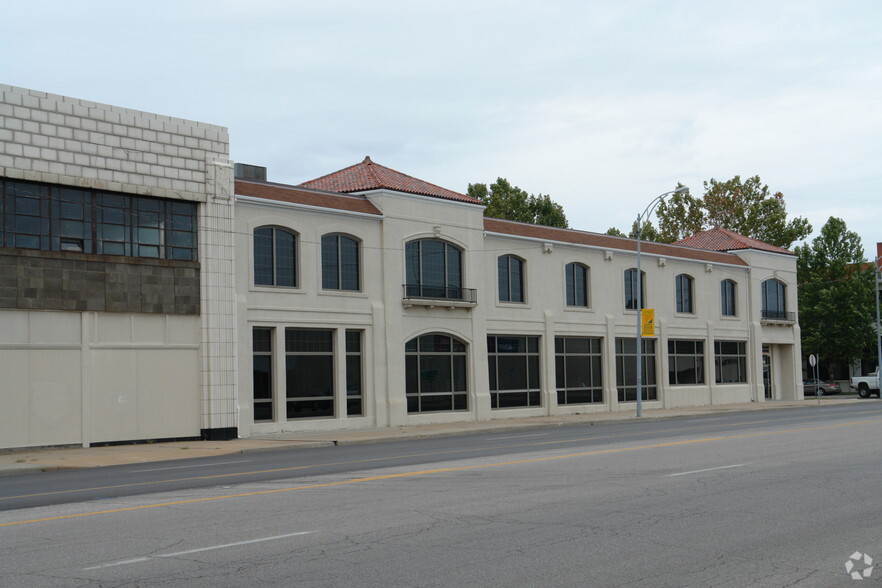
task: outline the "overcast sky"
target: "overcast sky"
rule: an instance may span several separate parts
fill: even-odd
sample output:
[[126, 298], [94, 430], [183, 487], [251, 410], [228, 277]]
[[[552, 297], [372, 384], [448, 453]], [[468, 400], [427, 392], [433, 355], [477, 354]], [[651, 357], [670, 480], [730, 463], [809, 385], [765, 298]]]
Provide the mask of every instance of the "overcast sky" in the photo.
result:
[[192, 1], [111, 2], [30, 0], [4, 3], [0, 27], [0, 83], [228, 126], [233, 160], [268, 167], [268, 180], [296, 184], [357, 163], [367, 155], [380, 164], [462, 193], [470, 182], [490, 183], [501, 176], [531, 193], [548, 194], [563, 206], [572, 227], [602, 233], [612, 226], [625, 230], [654, 197], [682, 182], [701, 196], [703, 180], [759, 175], [773, 191], [783, 191], [790, 216], [806, 216], [817, 232], [831, 215], [841, 217], [863, 240], [868, 258], [882, 235], [882, 6], [879, 0], [792, 1], [482, 1]]

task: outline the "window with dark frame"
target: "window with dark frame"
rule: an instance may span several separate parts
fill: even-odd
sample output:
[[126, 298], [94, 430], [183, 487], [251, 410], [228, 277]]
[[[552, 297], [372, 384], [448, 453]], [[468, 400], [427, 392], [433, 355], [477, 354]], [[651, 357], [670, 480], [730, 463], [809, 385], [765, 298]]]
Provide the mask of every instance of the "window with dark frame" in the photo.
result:
[[603, 403], [602, 352], [602, 338], [584, 337], [555, 337], [555, 356], [557, 399], [559, 405]]
[[406, 281], [406, 295], [416, 297], [459, 300], [463, 297], [462, 282], [462, 250], [444, 241], [432, 239], [423, 239], [408, 242], [405, 247]]
[[273, 390], [273, 347], [274, 329], [265, 327], [254, 327], [252, 331], [253, 389], [253, 420], [257, 422], [274, 420]]
[[288, 420], [304, 418], [328, 417], [334, 416], [334, 370], [333, 331], [285, 328], [286, 401], [286, 416]]
[[198, 260], [197, 217], [197, 203], [16, 180], [0, 179], [0, 246], [83, 253], [194, 261]]
[[786, 286], [780, 281], [776, 279], [771, 279], [763, 282], [761, 287], [762, 299], [762, 308], [763, 318], [776, 319], [787, 319], [786, 294]]
[[589, 303], [588, 298], [588, 267], [579, 263], [568, 263], [565, 268], [566, 305], [573, 307], [588, 307]]
[[520, 303], [524, 302], [523, 260], [511, 255], [504, 255], [499, 257], [497, 261], [498, 279], [498, 289], [499, 301], [504, 302], [515, 302]]
[[408, 412], [413, 413], [467, 410], [468, 405], [466, 344], [453, 337], [443, 334], [427, 334], [410, 340], [405, 344], [406, 399]]
[[736, 316], [736, 283], [732, 280], [727, 279], [721, 281], [721, 312], [722, 316], [732, 317]]
[[363, 416], [363, 376], [362, 346], [363, 330], [346, 330], [345, 334], [346, 372], [346, 404], [347, 416]]
[[297, 235], [290, 231], [277, 227], [260, 227], [255, 229], [253, 234], [254, 248], [254, 285], [293, 287], [297, 288]]
[[685, 274], [676, 275], [675, 281], [676, 301], [676, 313], [686, 313], [690, 314], [694, 312], [693, 303], [693, 278]]
[[[626, 269], [624, 273], [625, 308], [629, 310], [637, 310], [638, 306], [638, 287], [637, 272], [636, 268]], [[641, 270], [640, 275], [639, 288], [640, 300], [642, 304], [641, 308], [647, 308], [646, 289], [646, 276], [645, 272]]]
[[533, 407], [541, 405], [539, 347], [539, 337], [531, 336], [488, 336], [488, 350], [491, 408]]
[[[619, 402], [636, 402], [637, 397], [636, 360], [636, 338], [616, 338], [615, 344], [616, 354], [616, 382]], [[641, 338], [642, 348], [642, 400], [657, 400], [656, 359], [656, 339]]]
[[714, 341], [715, 381], [720, 384], [739, 383], [747, 383], [747, 360], [746, 347], [747, 343], [744, 341], [718, 341]]
[[705, 380], [704, 373], [704, 341], [698, 340], [679, 340], [669, 339], [668, 344], [669, 376], [669, 384], [676, 385], [703, 384]]
[[322, 257], [322, 289], [329, 290], [359, 291], [360, 287], [359, 243], [356, 239], [339, 234], [322, 235], [321, 245]]

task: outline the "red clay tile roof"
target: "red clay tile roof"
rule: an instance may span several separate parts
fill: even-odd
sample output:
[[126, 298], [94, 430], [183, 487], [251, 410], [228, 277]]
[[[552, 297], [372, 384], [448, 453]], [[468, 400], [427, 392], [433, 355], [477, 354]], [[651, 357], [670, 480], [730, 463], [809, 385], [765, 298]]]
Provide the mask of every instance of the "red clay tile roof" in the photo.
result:
[[700, 249], [716, 251], [730, 251], [751, 249], [793, 255], [791, 251], [722, 228], [716, 227], [711, 229], [701, 232], [676, 242], [675, 245]]
[[235, 193], [239, 195], [326, 208], [356, 212], [381, 216], [383, 214], [376, 207], [363, 196], [331, 193], [289, 186], [236, 179], [235, 184]]
[[[588, 246], [621, 250], [636, 251], [637, 240], [601, 234], [542, 226], [491, 218], [484, 218], [484, 230], [491, 232]], [[681, 246], [641, 241], [641, 252], [649, 254], [697, 260], [704, 262], [746, 266], [746, 262], [734, 254], [714, 251], [709, 251]]]
[[479, 200], [441, 187], [407, 175], [387, 167], [374, 163], [368, 156], [360, 163], [307, 182], [299, 185], [303, 187], [343, 193], [357, 192], [378, 189], [386, 189], [413, 194], [429, 196], [469, 203], [482, 204]]

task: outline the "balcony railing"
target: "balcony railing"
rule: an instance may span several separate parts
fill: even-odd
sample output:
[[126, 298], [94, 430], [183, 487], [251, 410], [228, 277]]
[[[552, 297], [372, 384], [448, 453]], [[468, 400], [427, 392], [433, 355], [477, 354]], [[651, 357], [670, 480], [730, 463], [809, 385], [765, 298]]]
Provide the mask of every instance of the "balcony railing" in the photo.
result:
[[764, 309], [761, 316], [762, 320], [766, 322], [791, 323], [796, 323], [795, 313], [791, 312], [776, 310], [768, 310]]
[[477, 289], [464, 288], [455, 286], [428, 286], [417, 284], [404, 284], [403, 289], [403, 297], [406, 304], [425, 306], [475, 306], [477, 302]]

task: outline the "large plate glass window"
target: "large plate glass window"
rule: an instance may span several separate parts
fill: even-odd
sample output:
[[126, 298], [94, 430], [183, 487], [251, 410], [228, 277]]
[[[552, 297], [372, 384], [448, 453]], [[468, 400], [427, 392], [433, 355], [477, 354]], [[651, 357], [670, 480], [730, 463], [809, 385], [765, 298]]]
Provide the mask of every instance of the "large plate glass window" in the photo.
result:
[[468, 398], [466, 364], [466, 344], [453, 337], [443, 334], [428, 334], [410, 340], [405, 344], [406, 376], [406, 394], [408, 413], [466, 410]]
[[488, 336], [488, 350], [491, 408], [504, 408], [537, 406], [541, 405], [539, 361], [539, 337], [531, 336]]
[[585, 337], [555, 337], [555, 350], [557, 401], [559, 405], [594, 403], [603, 403], [602, 352], [602, 339]]
[[746, 342], [742, 341], [714, 341], [715, 379], [716, 383], [724, 384], [733, 383], [747, 383], [747, 365]]
[[333, 332], [329, 330], [310, 330], [289, 328], [285, 330], [286, 376], [286, 417], [292, 419], [334, 416], [334, 369]]
[[[636, 402], [636, 338], [616, 338], [615, 344], [616, 352], [616, 380], [619, 402]], [[656, 339], [641, 339], [642, 345], [642, 373], [643, 377], [642, 400], [657, 400], [656, 357]]]
[[701, 384], [705, 383], [704, 372], [704, 341], [696, 340], [668, 340], [669, 376], [669, 383], [673, 385], [696, 384]]

